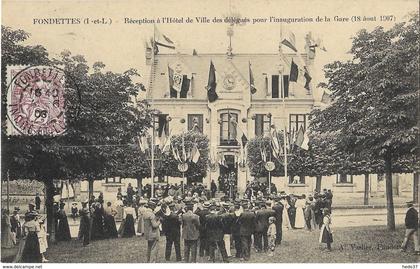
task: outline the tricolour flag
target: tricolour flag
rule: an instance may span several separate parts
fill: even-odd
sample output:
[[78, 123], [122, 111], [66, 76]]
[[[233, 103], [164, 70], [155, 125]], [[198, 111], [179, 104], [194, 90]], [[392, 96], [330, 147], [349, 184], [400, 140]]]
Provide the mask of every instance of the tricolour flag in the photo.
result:
[[162, 34], [157, 28], [155, 24], [154, 29], [155, 33], [154, 31], [155, 44], [161, 46], [171, 49], [175, 49], [175, 45], [173, 41], [169, 39], [166, 35]]
[[216, 85], [217, 87], [216, 79], [215, 68], [212, 61], [210, 63], [209, 74], [208, 83], [206, 88], [207, 90], [207, 94], [209, 102], [211, 103], [217, 100], [218, 98], [218, 96], [216, 92]]
[[312, 78], [306, 68], [305, 66], [305, 71], [304, 76], [305, 80], [305, 84], [304, 88], [308, 90], [310, 90], [310, 83], [312, 79]]
[[293, 32], [289, 31], [288, 31], [286, 35], [281, 37], [282, 39], [281, 44], [282, 44], [288, 47], [294, 51], [295, 52], [297, 52], [295, 41], [295, 36]]
[[298, 76], [298, 67], [296, 63], [295, 64], [292, 58], [292, 60], [290, 70], [289, 78], [289, 82], [297, 82]]
[[192, 149], [191, 156], [192, 154], [192, 162], [197, 163], [200, 157], [200, 153], [198, 148], [197, 145], [198, 144], [194, 144], [193, 148]]
[[304, 131], [302, 126], [301, 126], [298, 131], [296, 137], [296, 138], [294, 142], [294, 144], [300, 147], [301, 147], [302, 143], [303, 143], [304, 135]]
[[250, 90], [251, 94], [255, 94], [257, 90], [254, 83], [254, 78], [253, 73], [251, 68], [251, 64], [249, 61], [249, 68], [250, 84]]

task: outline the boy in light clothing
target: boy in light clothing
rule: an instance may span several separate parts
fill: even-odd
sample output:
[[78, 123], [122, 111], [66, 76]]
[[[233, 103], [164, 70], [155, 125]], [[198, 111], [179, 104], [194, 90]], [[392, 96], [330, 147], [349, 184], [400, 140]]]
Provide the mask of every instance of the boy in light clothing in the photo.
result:
[[269, 248], [270, 252], [269, 252], [268, 256], [274, 256], [275, 245], [276, 237], [276, 228], [275, 224], [276, 218], [274, 217], [270, 217], [269, 220], [269, 227], [267, 231], [268, 243]]

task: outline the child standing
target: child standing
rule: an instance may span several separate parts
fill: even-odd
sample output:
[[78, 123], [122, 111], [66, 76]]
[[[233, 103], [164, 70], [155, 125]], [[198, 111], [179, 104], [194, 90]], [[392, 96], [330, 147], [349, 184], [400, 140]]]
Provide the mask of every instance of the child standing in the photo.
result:
[[268, 243], [268, 244], [270, 251], [268, 255], [269, 256], [274, 256], [275, 245], [276, 237], [276, 228], [275, 224], [276, 218], [274, 217], [269, 217], [269, 227], [267, 231]]

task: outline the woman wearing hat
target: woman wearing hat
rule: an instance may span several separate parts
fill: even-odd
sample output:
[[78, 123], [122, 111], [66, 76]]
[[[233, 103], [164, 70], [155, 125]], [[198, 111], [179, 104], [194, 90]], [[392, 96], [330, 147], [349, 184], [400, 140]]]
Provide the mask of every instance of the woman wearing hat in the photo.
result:
[[14, 242], [12, 233], [11, 228], [11, 224], [8, 210], [4, 209], [2, 213], [2, 217], [1, 224], [2, 224], [1, 231], [1, 248], [11, 248], [14, 246]]
[[57, 218], [59, 222], [58, 223], [58, 227], [56, 235], [56, 240], [59, 241], [67, 241], [71, 240], [70, 230], [66, 213], [64, 209], [65, 203], [60, 203], [59, 210], [57, 213]]
[[324, 208], [323, 213], [323, 225], [322, 225], [319, 239], [319, 243], [326, 243], [327, 247], [327, 251], [331, 251], [331, 244], [333, 241], [332, 231], [330, 225], [331, 225], [331, 221], [330, 210], [326, 208]]
[[39, 222], [37, 220], [38, 215], [35, 211], [29, 213], [26, 217], [26, 221], [23, 226], [23, 230], [26, 235], [26, 239], [24, 241], [24, 245], [21, 256], [20, 262], [27, 263], [42, 263], [42, 257], [40, 251], [39, 240], [37, 234], [40, 230]]
[[121, 237], [125, 238], [129, 237], [133, 237], [135, 235], [135, 231], [134, 220], [135, 210], [130, 203], [124, 209], [124, 213], [123, 218], [124, 226], [121, 233]]

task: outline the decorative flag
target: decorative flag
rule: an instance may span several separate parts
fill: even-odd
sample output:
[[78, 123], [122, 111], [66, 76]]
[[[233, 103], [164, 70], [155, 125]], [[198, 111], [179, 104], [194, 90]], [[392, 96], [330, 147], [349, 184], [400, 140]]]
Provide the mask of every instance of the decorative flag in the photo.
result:
[[251, 68], [251, 64], [249, 61], [249, 68], [250, 84], [250, 90], [251, 94], [255, 94], [257, 90], [254, 83], [254, 79], [253, 74]]
[[260, 148], [260, 149], [262, 160], [264, 163], [267, 161], [266, 152], [265, 147], [264, 149]]
[[309, 149], [309, 139], [308, 132], [305, 131], [304, 133], [304, 137], [303, 142], [301, 146], [302, 149], [307, 150]]
[[217, 87], [216, 79], [215, 68], [212, 61], [210, 63], [209, 76], [208, 80], [208, 84], [206, 88], [207, 90], [207, 94], [209, 102], [211, 103], [217, 100], [218, 98], [218, 96], [216, 92], [216, 85]]
[[282, 39], [281, 44], [282, 44], [293, 50], [295, 52], [297, 52], [295, 41], [295, 34], [290, 31], [289, 30], [287, 34], [284, 38], [283, 36]]
[[305, 70], [304, 77], [306, 81], [305, 80], [305, 84], [304, 88], [308, 90], [309, 92], [310, 88], [310, 83], [312, 79], [312, 78], [306, 68], [305, 66]]
[[271, 134], [271, 144], [273, 151], [273, 155], [278, 159], [281, 154], [282, 150], [278, 136], [277, 130], [276, 129], [272, 127], [273, 131], [269, 134]]
[[185, 162], [187, 161], [187, 157], [186, 153], [185, 146], [184, 134], [182, 134], [181, 138], [182, 136], [182, 161]]
[[154, 29], [155, 44], [161, 46], [171, 49], [175, 49], [175, 46], [173, 41], [168, 38], [168, 37], [161, 33], [160, 33], [155, 24]]
[[145, 152], [145, 150], [143, 146], [141, 141], [141, 137], [139, 136], [136, 137], [137, 139], [138, 146], [141, 152]]
[[304, 133], [303, 126], [301, 126], [298, 131], [296, 137], [294, 144], [298, 146], [299, 147], [301, 147], [303, 143], [304, 137]]
[[297, 64], [293, 61], [293, 58], [292, 60], [290, 69], [289, 82], [297, 82], [298, 76], [298, 68]]
[[241, 139], [242, 143], [242, 147], [244, 147], [245, 148], [248, 141], [248, 140], [244, 133], [243, 132]]
[[153, 48], [154, 55], [157, 55], [159, 51], [159, 49], [154, 39], [152, 38], [151, 37], [151, 41], [150, 41]]
[[172, 149], [172, 153], [175, 159], [176, 160], [181, 163], [182, 163], [181, 159], [179, 155], [178, 149], [171, 143], [170, 144]]
[[196, 143], [195, 145], [194, 143], [194, 147], [193, 145], [191, 156], [192, 154], [192, 162], [197, 163], [200, 157], [200, 153], [198, 148]]
[[173, 71], [175, 70], [168, 65], [168, 71], [170, 88], [178, 92], [180, 92], [182, 88], [183, 80], [183, 74], [176, 72]]

